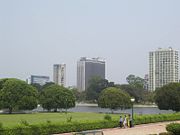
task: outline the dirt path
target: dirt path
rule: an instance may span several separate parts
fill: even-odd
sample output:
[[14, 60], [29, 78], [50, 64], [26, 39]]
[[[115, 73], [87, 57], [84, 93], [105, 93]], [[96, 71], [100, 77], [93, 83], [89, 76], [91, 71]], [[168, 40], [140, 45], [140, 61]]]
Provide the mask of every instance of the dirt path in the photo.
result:
[[[105, 135], [141, 135], [156, 134], [163, 132], [166, 132], [166, 129], [165, 128], [167, 124], [172, 123], [174, 122], [172, 121], [170, 122], [164, 122], [158, 123], [148, 124], [138, 125], [132, 128], [120, 129], [121, 128], [106, 129], [102, 129], [102, 130], [104, 134]], [[67, 133], [65, 134], [58, 134], [61, 135], [72, 135], [72, 133]], [[179, 123], [180, 123], [180, 121], [175, 121]]]

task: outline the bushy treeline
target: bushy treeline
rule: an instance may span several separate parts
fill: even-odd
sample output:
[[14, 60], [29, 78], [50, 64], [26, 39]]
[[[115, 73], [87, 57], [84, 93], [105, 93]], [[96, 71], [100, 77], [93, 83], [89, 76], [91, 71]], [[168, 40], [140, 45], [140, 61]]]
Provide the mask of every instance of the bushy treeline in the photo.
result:
[[[52, 123], [49, 121], [43, 124], [33, 125], [28, 124], [28, 122], [24, 122], [19, 126], [12, 128], [13, 129], [7, 128], [3, 128], [2, 124], [0, 127], [0, 135], [46, 135], [60, 133], [73, 132], [77, 132], [87, 130], [101, 129], [108, 128], [112, 128], [120, 126], [117, 124], [119, 124], [117, 119], [103, 119], [105, 120], [93, 121], [73, 121], [61, 123], [55, 123], [57, 124]], [[144, 115], [140, 116], [136, 115], [134, 120], [135, 124], [141, 124], [166, 121], [171, 121], [180, 120], [180, 113], [175, 113], [173, 114], [164, 114], [148, 115]]]
[[49, 111], [53, 110], [57, 112], [57, 109], [67, 109], [75, 106], [75, 98], [72, 92], [68, 89], [62, 86], [57, 85], [53, 83], [50, 83], [43, 86], [39, 90], [38, 87], [36, 87], [40, 85], [30, 85], [23, 81], [18, 79], [12, 78], [7, 78], [5, 79], [0, 79], [0, 109], [8, 109], [9, 113], [12, 113], [13, 111], [26, 110], [31, 110], [37, 107], [38, 104], [41, 104], [43, 108], [48, 110]]

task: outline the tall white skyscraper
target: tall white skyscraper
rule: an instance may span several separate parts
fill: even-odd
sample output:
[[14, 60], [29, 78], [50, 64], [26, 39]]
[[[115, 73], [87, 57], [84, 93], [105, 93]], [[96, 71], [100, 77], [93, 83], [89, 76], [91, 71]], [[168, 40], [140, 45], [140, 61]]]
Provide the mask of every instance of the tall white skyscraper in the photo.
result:
[[153, 91], [157, 88], [161, 87], [169, 83], [174, 82], [178, 82], [179, 78], [178, 70], [179, 70], [178, 50], [174, 50], [170, 47], [171, 48], [165, 49], [160, 48], [156, 51], [150, 52], [149, 55], [149, 88], [148, 86], [149, 91]]
[[79, 91], [84, 91], [88, 88], [89, 82], [90, 79], [95, 76], [102, 77], [100, 78], [105, 79], [105, 61], [99, 58], [90, 58], [82, 57], [77, 63], [77, 87]]
[[53, 69], [53, 79], [54, 83], [59, 85], [66, 86], [66, 64], [54, 64]]

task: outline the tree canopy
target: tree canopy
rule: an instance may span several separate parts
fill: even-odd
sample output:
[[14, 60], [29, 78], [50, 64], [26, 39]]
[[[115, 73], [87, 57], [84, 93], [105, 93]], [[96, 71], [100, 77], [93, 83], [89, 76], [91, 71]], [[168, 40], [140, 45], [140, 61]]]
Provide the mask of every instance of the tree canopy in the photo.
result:
[[66, 88], [65, 88], [62, 86], [57, 85], [53, 84], [49, 85], [49, 86], [44, 88], [41, 94], [40, 99], [40, 103], [41, 103], [43, 108], [48, 110], [49, 112], [52, 109], [54, 109], [54, 111], [57, 111], [57, 109], [67, 109], [75, 106], [75, 98], [72, 92]]
[[114, 87], [111, 87], [104, 89], [101, 93], [98, 100], [98, 106], [102, 108], [110, 108], [111, 110], [120, 108], [122, 109], [129, 108], [131, 105], [130, 96], [125, 92], [120, 89]]
[[89, 100], [96, 100], [97, 102], [100, 93], [102, 93], [100, 92], [106, 88], [111, 86], [112, 88], [114, 85], [114, 83], [112, 82], [108, 82], [108, 80], [100, 78], [101, 77], [95, 76], [93, 77], [89, 80], [89, 85], [87, 90], [86, 91], [86, 99]]
[[84, 94], [86, 94], [85, 91], [80, 92], [80, 91], [77, 90], [79, 89], [74, 88], [70, 90], [72, 91], [72, 92], [75, 97], [77, 102], [85, 101], [85, 99], [86, 95]]
[[31, 110], [37, 107], [37, 90], [33, 87], [25, 82], [17, 79], [3, 79], [1, 80], [0, 81], [0, 104], [1, 108], [5, 108], [9, 109], [9, 113], [13, 113], [11, 112], [15, 109], [20, 110]]
[[30, 84], [37, 89], [40, 95], [40, 93], [41, 93], [44, 88], [45, 90], [45, 87], [47, 87], [53, 84], [56, 84], [53, 82], [47, 82], [46, 84], [42, 85], [41, 85], [37, 83]]
[[180, 111], [180, 83], [171, 83], [169, 84], [168, 84], [156, 90], [155, 97], [155, 101], [158, 106], [159, 109], [163, 110], [167, 110]]
[[115, 86], [123, 90], [128, 93], [131, 97], [134, 97], [136, 102], [141, 102], [143, 98], [144, 90], [145, 89], [135, 87], [134, 85], [125, 84], [121, 85]]
[[141, 78], [137, 76], [130, 74], [132, 75], [129, 75], [126, 79], [129, 84], [137, 88], [143, 88], [144, 86], [144, 79]]

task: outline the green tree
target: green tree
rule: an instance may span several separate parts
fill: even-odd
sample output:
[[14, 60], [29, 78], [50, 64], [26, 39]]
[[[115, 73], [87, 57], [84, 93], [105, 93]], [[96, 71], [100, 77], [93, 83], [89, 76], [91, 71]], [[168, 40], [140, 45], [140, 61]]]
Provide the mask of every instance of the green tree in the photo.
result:
[[47, 82], [46, 84], [42, 85], [41, 85], [37, 83], [30, 84], [37, 89], [39, 93], [40, 94], [44, 88], [56, 83], [52, 82]]
[[116, 87], [121, 89], [128, 93], [131, 97], [134, 97], [136, 102], [139, 103], [137, 102], [142, 102], [144, 92], [145, 92], [143, 88], [138, 88], [133, 85], [125, 84], [121, 84], [123, 85], [116, 85]]
[[108, 82], [108, 80], [100, 78], [101, 77], [96, 76], [92, 77], [89, 81], [89, 85], [86, 91], [86, 99], [89, 100], [96, 100], [97, 102], [100, 93], [102, 93], [100, 92], [106, 88], [111, 86], [112, 88], [114, 85], [114, 83], [112, 82]]
[[30, 84], [37, 89], [37, 90], [39, 94], [42, 90], [42, 86], [41, 85], [37, 83], [32, 83], [34, 84]]
[[142, 92], [144, 93], [142, 97], [142, 102], [145, 104], [150, 104], [155, 103], [155, 98], [154, 100], [155, 94], [155, 92], [147, 91]]
[[164, 110], [170, 110], [170, 109], [174, 111], [180, 111], [180, 83], [171, 83], [169, 84], [168, 84], [156, 90], [155, 97], [155, 101], [158, 106], [159, 109]]
[[5, 79], [0, 79], [0, 91], [2, 89], [4, 84], [8, 79], [9, 78], [3, 78]]
[[74, 88], [70, 90], [72, 91], [72, 92], [75, 97], [77, 102], [85, 101], [86, 96], [85, 93], [86, 95], [85, 91], [81, 92], [77, 90], [79, 89]]
[[46, 89], [44, 88], [51, 86], [49, 85], [54, 85], [56, 83], [52, 82], [48, 82], [42, 86], [42, 89]]
[[131, 105], [130, 97], [128, 93], [125, 92], [120, 89], [114, 87], [111, 87], [104, 89], [101, 93], [98, 100], [98, 106], [102, 108], [110, 108], [112, 110], [118, 109], [118, 108], [122, 109], [129, 108]]
[[41, 103], [43, 108], [48, 110], [49, 112], [52, 109], [54, 109], [54, 111], [57, 111], [57, 109], [66, 109], [71, 108], [75, 106], [75, 98], [72, 92], [66, 88], [65, 88], [62, 86], [57, 85], [53, 84], [47, 87], [45, 87], [45, 90], [44, 88], [40, 97], [40, 103]]
[[[37, 107], [37, 90], [33, 87], [25, 82], [17, 79], [3, 79], [4, 83], [2, 85], [1, 83], [0, 96], [0, 100], [1, 108], [5, 108], [9, 109], [9, 113], [13, 113], [11, 112], [15, 109], [20, 110], [31, 110]], [[2, 80], [1, 81], [2, 83]]]
[[126, 79], [129, 84], [137, 88], [143, 88], [144, 86], [144, 81], [145, 83], [144, 79], [141, 78], [137, 76], [130, 74], [132, 75], [129, 75]]

